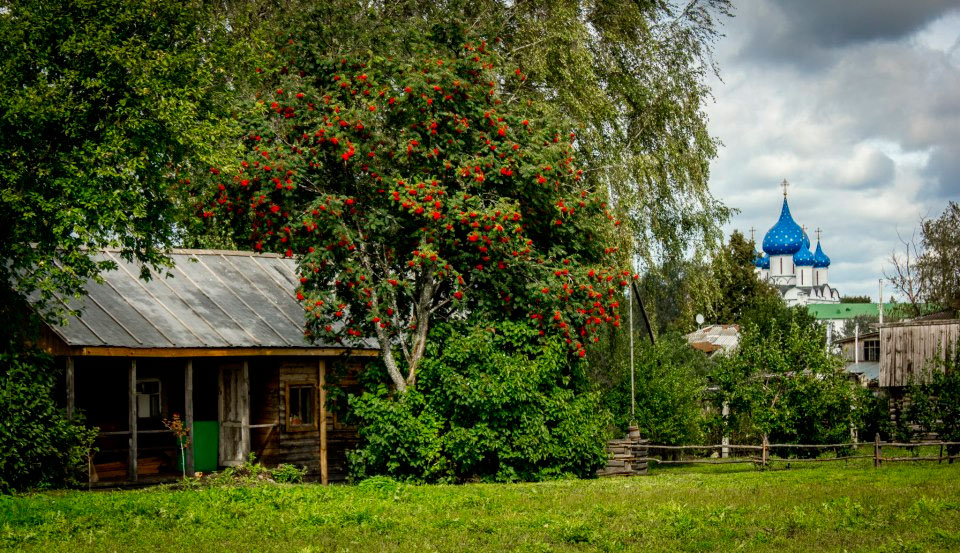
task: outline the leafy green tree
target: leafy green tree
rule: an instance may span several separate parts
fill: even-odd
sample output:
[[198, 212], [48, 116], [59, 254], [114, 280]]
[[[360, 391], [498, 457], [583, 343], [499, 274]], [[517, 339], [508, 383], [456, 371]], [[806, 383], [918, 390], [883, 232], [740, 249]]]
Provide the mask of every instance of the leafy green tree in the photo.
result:
[[713, 314], [710, 308], [717, 301], [718, 287], [708, 264], [696, 259], [679, 256], [669, 256], [657, 264], [648, 266], [638, 282], [639, 291], [657, 334], [672, 332], [688, 332], [696, 327], [695, 317], [699, 313], [713, 320]]
[[606, 189], [583, 177], [574, 131], [538, 106], [507, 101], [500, 96], [494, 69], [500, 62], [492, 45], [463, 38], [454, 51], [413, 34], [406, 43], [417, 55], [387, 58], [367, 53], [341, 54], [324, 59], [309, 56], [315, 45], [295, 43], [283, 53], [288, 62], [266, 78], [281, 83], [259, 100], [262, 110], [246, 134], [248, 157], [230, 172], [213, 169], [214, 195], [201, 209], [213, 225], [228, 224], [256, 248], [299, 257], [301, 284], [298, 295], [306, 310], [308, 336], [355, 342], [375, 336], [393, 384], [401, 391], [414, 383], [426, 349], [429, 328], [435, 320], [463, 318], [468, 313], [527, 320], [544, 334], [559, 335], [581, 358], [600, 325], [619, 325], [619, 292], [632, 278], [616, 249], [618, 224], [608, 206]]
[[603, 405], [613, 414], [615, 427], [623, 433], [631, 422], [636, 422], [643, 437], [655, 443], [668, 445], [701, 443], [704, 424], [703, 411], [707, 379], [713, 363], [704, 354], [690, 347], [683, 336], [677, 333], [668, 333], [659, 337], [655, 345], [639, 336], [635, 343], [634, 381], [636, 402], [635, 416], [631, 417], [631, 390], [629, 358], [618, 358], [614, 368], [604, 372], [609, 380], [605, 385], [598, 387], [603, 395]]
[[904, 249], [902, 254], [895, 251], [890, 256], [891, 271], [884, 273], [886, 278], [906, 300], [900, 307], [905, 316], [916, 317], [945, 310], [956, 314], [960, 312], [960, 244], [960, 204], [951, 201], [940, 218], [920, 220], [921, 240], [916, 241], [916, 230], [909, 240], [901, 238]]
[[826, 352], [824, 329], [808, 318], [803, 310], [784, 308], [781, 303], [780, 310], [767, 313], [764, 327], [756, 325], [756, 314], [745, 318], [739, 348], [735, 354], [720, 361], [711, 379], [719, 389], [716, 399], [718, 406], [725, 401], [729, 403], [731, 413], [727, 423], [727, 432], [737, 440], [758, 440], [765, 435], [772, 441], [790, 443], [828, 443], [845, 442], [850, 439], [850, 430], [857, 421], [854, 409], [856, 389], [844, 373], [842, 359]]
[[[855, 335], [857, 327], [858, 328], [861, 335], [874, 331], [879, 321], [879, 316], [873, 315], [858, 315], [850, 319], [845, 319], [841, 332], [843, 337], [851, 337]], [[895, 319], [885, 314], [885, 318], [889, 323]]]
[[711, 313], [716, 323], [731, 324], [741, 322], [746, 311], [759, 301], [766, 299], [779, 299], [779, 295], [773, 287], [759, 279], [755, 273], [754, 259], [755, 255], [755, 246], [753, 242], [746, 240], [741, 232], [734, 230], [727, 243], [712, 257], [712, 277], [717, 281], [718, 291]]
[[924, 281], [927, 293], [926, 300], [930, 303], [936, 304], [955, 313], [960, 313], [960, 204], [951, 201], [940, 218], [925, 220], [921, 222], [923, 253], [917, 261], [919, 273]]
[[223, 45], [222, 30], [201, 1], [156, 1], [141, 3], [115, 0], [52, 2], [23, 0], [0, 2], [0, 111], [3, 115], [0, 136], [0, 282], [9, 283], [21, 299], [36, 291], [38, 304], [57, 307], [51, 300], [81, 294], [84, 283], [112, 264], [90, 257], [101, 248], [119, 248], [124, 258], [135, 258], [158, 270], [165, 262], [164, 252], [175, 240], [176, 182], [218, 151], [225, 126], [227, 83], [220, 57], [212, 45]]
[[569, 363], [565, 345], [557, 339], [539, 341], [537, 331], [522, 323], [501, 321], [484, 324], [472, 322], [434, 327], [416, 387], [394, 399], [388, 398], [386, 386], [350, 400], [351, 412], [358, 422], [361, 444], [350, 456], [351, 473], [357, 478], [385, 475], [404, 480], [427, 481], [460, 481], [478, 479], [489, 481], [538, 480], [566, 475], [589, 477], [606, 462], [605, 435], [610, 419], [608, 413], [599, 407], [599, 394], [588, 391], [583, 363]]

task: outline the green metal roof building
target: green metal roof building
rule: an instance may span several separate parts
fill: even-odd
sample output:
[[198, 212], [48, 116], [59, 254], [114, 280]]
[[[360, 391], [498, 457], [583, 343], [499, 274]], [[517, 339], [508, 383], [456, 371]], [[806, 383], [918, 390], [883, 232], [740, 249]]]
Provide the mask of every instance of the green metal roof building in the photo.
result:
[[[838, 304], [809, 304], [806, 306], [809, 313], [819, 320], [840, 320], [851, 319], [855, 317], [863, 315], [874, 316], [879, 316], [879, 304], [875, 303], [840, 303]], [[895, 303], [884, 303], [884, 314], [890, 314], [899, 304]]]

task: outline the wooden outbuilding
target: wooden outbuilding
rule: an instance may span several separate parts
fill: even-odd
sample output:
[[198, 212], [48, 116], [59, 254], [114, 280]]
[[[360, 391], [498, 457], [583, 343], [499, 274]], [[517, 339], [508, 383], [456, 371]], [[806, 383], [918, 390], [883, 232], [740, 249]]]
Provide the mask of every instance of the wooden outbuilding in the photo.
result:
[[64, 396], [68, 414], [80, 411], [88, 425], [100, 428], [89, 470], [92, 483], [143, 482], [178, 476], [182, 470], [176, 437], [161, 422], [178, 413], [192, 432], [186, 463], [187, 474], [242, 464], [252, 454], [267, 466], [285, 463], [308, 467], [308, 475], [325, 483], [346, 478], [346, 452], [356, 444], [356, 431], [328, 409], [325, 388], [331, 371], [337, 372], [337, 384], [357, 391], [356, 375], [366, 361], [378, 354], [374, 343], [351, 349], [332, 343], [309, 344], [303, 337], [304, 314], [294, 295], [298, 282], [294, 261], [276, 256], [235, 251], [173, 250], [172, 277], [156, 276], [148, 281], [140, 279], [141, 268], [108, 250], [97, 259], [113, 261], [119, 269], [103, 273], [103, 283], [87, 283], [87, 296], [69, 304], [80, 313], [62, 325], [43, 328], [40, 346], [54, 355], [65, 371]]
[[880, 388], [897, 388], [909, 385], [912, 379], [923, 378], [929, 364], [936, 359], [942, 360], [957, 344], [960, 337], [960, 319], [947, 319], [943, 320], [922, 320], [882, 324], [879, 330], [880, 363], [879, 378]]

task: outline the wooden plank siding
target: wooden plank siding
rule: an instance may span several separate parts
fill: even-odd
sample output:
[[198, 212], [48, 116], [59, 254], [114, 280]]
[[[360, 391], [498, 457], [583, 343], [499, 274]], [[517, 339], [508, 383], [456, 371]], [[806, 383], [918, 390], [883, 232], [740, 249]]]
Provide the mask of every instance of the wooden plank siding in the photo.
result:
[[929, 363], [938, 358], [943, 360], [948, 351], [955, 347], [960, 336], [960, 320], [943, 320], [939, 321], [922, 321], [886, 324], [881, 327], [881, 352], [879, 382], [880, 387], [900, 387], [909, 385], [912, 379], [921, 378]]
[[[251, 429], [252, 450], [265, 465], [272, 466], [283, 463], [307, 466], [308, 478], [320, 480], [321, 476], [321, 434], [320, 421], [324, 420], [327, 442], [327, 455], [328, 477], [331, 482], [344, 481], [347, 476], [346, 451], [357, 446], [357, 435], [355, 429], [336, 425], [332, 416], [321, 417], [320, 376], [317, 359], [291, 358], [274, 359], [256, 359], [251, 362], [251, 425], [276, 425], [276, 426]], [[314, 416], [317, 423], [313, 428], [293, 431], [288, 429], [286, 415], [287, 389], [289, 385], [314, 385]]]

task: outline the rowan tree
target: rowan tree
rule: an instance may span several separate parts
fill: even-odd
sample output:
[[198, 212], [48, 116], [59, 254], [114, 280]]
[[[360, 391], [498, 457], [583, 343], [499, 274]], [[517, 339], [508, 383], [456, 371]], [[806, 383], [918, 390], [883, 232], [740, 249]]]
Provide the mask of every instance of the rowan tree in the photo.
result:
[[262, 112], [245, 136], [249, 154], [235, 171], [211, 169], [216, 195], [199, 210], [213, 225], [225, 218], [238, 235], [245, 234], [257, 251], [275, 251], [298, 259], [301, 284], [297, 294], [307, 314], [306, 336], [354, 344], [375, 336], [393, 383], [401, 391], [414, 384], [432, 320], [486, 313], [527, 320], [545, 334], [560, 334], [580, 358], [600, 325], [620, 325], [616, 309], [621, 289], [631, 277], [613, 244], [619, 223], [608, 210], [606, 190], [589, 185], [578, 167], [577, 138], [568, 125], [534, 103], [505, 102], [498, 93], [503, 69], [494, 48], [479, 39], [439, 53], [429, 41], [411, 47], [412, 55], [388, 59], [367, 54], [331, 56], [311, 63], [309, 73], [296, 66], [299, 49], [308, 47], [294, 42], [279, 56], [289, 64], [262, 74], [277, 87], [258, 99]]

